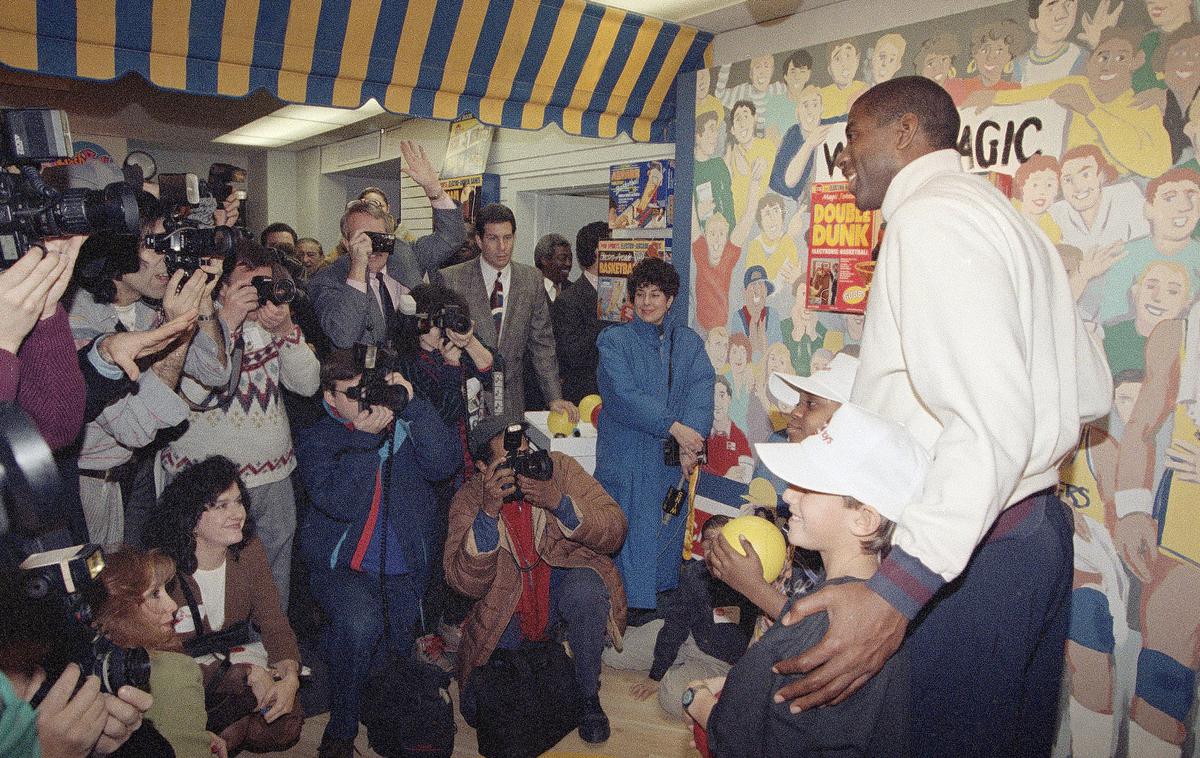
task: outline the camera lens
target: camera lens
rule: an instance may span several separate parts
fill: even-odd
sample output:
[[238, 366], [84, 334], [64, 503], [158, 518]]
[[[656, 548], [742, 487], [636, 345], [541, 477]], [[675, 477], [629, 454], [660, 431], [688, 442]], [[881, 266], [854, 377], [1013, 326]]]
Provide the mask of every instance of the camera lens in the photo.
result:
[[273, 291], [272, 300], [275, 304], [280, 305], [292, 302], [296, 294], [296, 289], [294, 283], [289, 279], [275, 279]]
[[52, 209], [52, 218], [45, 231], [63, 234], [86, 234], [106, 230], [121, 233], [136, 234], [139, 229], [139, 219], [136, 199], [131, 187], [123, 182], [108, 184], [103, 191], [81, 188], [65, 189]]
[[144, 648], [119, 648], [102, 635], [98, 635], [93, 642], [93, 655], [91, 673], [99, 677], [102, 692], [114, 694], [123, 686], [127, 684], [139, 689], [148, 690], [150, 678], [150, 661], [148, 653]]

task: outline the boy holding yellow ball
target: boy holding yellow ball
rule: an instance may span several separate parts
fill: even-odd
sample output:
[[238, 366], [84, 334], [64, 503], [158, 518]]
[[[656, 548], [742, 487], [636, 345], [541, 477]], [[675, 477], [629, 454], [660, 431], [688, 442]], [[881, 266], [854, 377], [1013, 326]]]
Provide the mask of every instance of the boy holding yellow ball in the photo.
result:
[[[913, 501], [922, 490], [929, 456], [902, 426], [848, 402], [834, 413], [826, 426], [800, 443], [758, 444], [755, 449], [763, 464], [791, 485], [784, 497], [791, 509], [787, 535], [791, 544], [820, 552], [826, 571], [826, 584], [866, 581], [875, 573], [905, 504]], [[707, 746], [715, 756], [798, 755], [818, 754], [834, 748], [861, 755], [906, 755], [909, 689], [907, 659], [902, 650], [847, 702], [793, 714], [787, 701], [775, 703], [775, 693], [797, 677], [773, 673], [774, 662], [798, 655], [821, 641], [828, 627], [828, 615], [819, 612], [790, 627], [777, 623], [735, 664], [722, 685], [711, 680], [693, 683], [682, 699], [689, 716], [707, 732]], [[785, 614], [790, 598], [779, 612]]]

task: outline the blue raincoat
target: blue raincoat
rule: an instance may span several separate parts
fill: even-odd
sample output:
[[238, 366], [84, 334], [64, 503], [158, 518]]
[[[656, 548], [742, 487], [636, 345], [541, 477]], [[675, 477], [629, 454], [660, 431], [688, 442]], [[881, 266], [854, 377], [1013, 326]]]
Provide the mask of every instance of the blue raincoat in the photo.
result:
[[712, 427], [714, 372], [701, 339], [691, 328], [676, 324], [669, 313], [662, 329], [639, 319], [603, 330], [598, 341], [599, 354], [598, 385], [603, 404], [599, 420], [595, 477], [624, 510], [629, 526], [626, 539], [615, 561], [624, 581], [630, 608], [655, 608], [657, 592], [673, 588], [678, 584], [687, 509], [664, 525], [661, 504], [669, 488], [679, 482], [680, 467], [666, 467], [663, 462], [663, 444], [676, 420], [707, 437]]

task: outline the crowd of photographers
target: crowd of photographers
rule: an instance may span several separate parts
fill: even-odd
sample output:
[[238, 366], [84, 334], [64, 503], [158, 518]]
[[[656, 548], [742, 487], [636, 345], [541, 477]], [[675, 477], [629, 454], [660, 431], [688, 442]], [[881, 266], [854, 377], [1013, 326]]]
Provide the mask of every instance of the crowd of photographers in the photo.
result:
[[592, 743], [607, 739], [610, 726], [597, 698], [600, 652], [624, 627], [624, 593], [610, 555], [625, 537], [625, 518], [612, 498], [572, 460], [532, 453], [515, 418], [540, 402], [577, 420], [579, 392], [564, 400], [555, 343], [566, 347], [561, 366], [595, 362], [595, 223], [581, 231], [579, 258], [591, 291], [590, 346], [551, 325], [552, 299], [558, 299], [566, 322], [577, 317], [561, 294], [570, 265], [570, 243], [560, 237], [542, 240], [536, 268], [512, 262], [517, 222], [507, 207], [489, 205], [469, 227], [419, 145], [402, 143], [405, 171], [429, 195], [434, 231], [418, 240], [398, 228], [382, 191], [370, 187], [346, 207], [332, 252], [283, 223], [266, 224], [256, 240], [247, 233], [233, 167], [217, 168], [207, 183], [173, 174], [156, 182], [95, 168], [70, 175], [84, 189], [51, 188], [36, 166], [71, 155], [65, 117], [54, 111], [2, 111], [2, 160], [18, 170], [5, 174], [0, 199], [0, 406], [4, 440], [0, 602], [0, 755], [223, 755], [288, 749], [300, 737], [300, 653], [293, 627], [312, 634], [328, 667], [332, 709], [319, 754], [352, 755], [368, 681], [383, 649], [438, 660], [443, 639], [463, 638], [459, 662], [473, 715], [484, 678], [471, 676], [494, 652], [542, 640], [562, 623], [575, 653], [582, 702], [581, 735]]

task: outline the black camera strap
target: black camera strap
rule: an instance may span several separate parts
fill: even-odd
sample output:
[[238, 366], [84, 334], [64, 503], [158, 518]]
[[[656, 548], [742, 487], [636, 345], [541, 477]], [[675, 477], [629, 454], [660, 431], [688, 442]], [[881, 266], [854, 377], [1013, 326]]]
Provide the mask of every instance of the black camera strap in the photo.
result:
[[225, 410], [231, 405], [239, 387], [242, 368], [242, 361], [245, 349], [244, 338], [240, 333], [234, 343], [232, 352], [229, 357], [230, 367], [230, 378], [225, 388], [215, 392], [210, 392], [207, 398], [201, 403], [194, 403], [184, 398], [193, 411], [202, 412], [216, 409]]
[[675, 337], [675, 331], [673, 327], [668, 338], [668, 375], [667, 379], [668, 401], [669, 401], [673, 378], [673, 353]]

